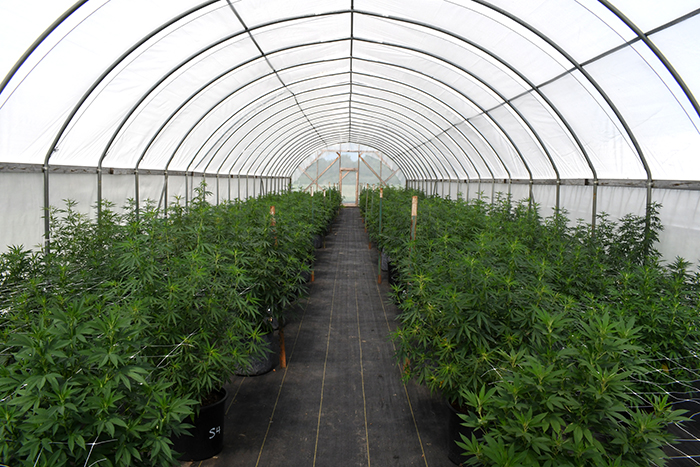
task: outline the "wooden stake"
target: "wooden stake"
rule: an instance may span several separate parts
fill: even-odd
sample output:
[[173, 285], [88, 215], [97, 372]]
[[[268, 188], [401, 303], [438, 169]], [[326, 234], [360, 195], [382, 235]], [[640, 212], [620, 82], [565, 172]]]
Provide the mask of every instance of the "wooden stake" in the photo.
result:
[[[365, 215], [369, 215], [368, 210], [368, 203], [370, 194], [369, 193], [369, 184], [366, 185], [367, 195], [365, 199]], [[365, 221], [365, 232], [367, 232], [367, 226]]]
[[271, 226], [273, 229], [274, 235], [275, 247], [279, 246], [278, 245], [278, 242], [276, 234], [276, 229], [273, 228], [276, 226], [275, 213], [275, 207], [271, 205], [270, 209], [271, 221]]
[[[383, 187], [380, 187], [379, 198], [379, 215], [378, 222], [379, 224], [378, 235], [381, 236], [382, 230], [382, 211], [383, 191]], [[378, 248], [378, 284], [382, 284], [381, 265], [382, 255], [382, 251]]]
[[314, 282], [315, 278], [314, 270], [312, 270], [311, 273], [311, 282]]
[[418, 197], [413, 195], [412, 199], [411, 222], [411, 240], [415, 240], [416, 236], [417, 211], [418, 201]]
[[285, 346], [284, 331], [282, 326], [280, 326], [279, 329], [279, 333], [280, 355], [280, 367], [284, 369], [285, 368], [287, 367], [286, 354]]

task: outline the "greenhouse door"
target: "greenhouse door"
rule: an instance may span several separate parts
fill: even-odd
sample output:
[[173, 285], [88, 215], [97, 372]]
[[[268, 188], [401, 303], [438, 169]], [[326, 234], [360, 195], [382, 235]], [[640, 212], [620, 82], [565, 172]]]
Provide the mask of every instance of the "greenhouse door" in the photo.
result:
[[364, 188], [382, 186], [405, 186], [405, 177], [397, 165], [377, 151], [355, 147], [342, 149], [338, 148], [334, 150], [326, 149], [319, 152], [300, 164], [293, 175], [292, 182], [293, 189], [312, 193], [329, 188], [336, 188], [340, 190], [343, 200], [343, 204], [349, 206], [356, 206], [358, 202], [360, 187]]
[[[358, 198], [359, 172], [357, 168], [340, 168], [340, 173], [339, 182], [343, 205], [348, 206], [358, 206]], [[356, 175], [353, 177], [347, 177], [352, 173]]]

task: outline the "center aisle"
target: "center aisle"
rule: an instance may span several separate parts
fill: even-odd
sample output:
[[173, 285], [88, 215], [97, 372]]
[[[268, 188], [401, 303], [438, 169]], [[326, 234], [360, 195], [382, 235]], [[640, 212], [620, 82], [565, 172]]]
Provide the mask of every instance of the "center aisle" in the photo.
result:
[[388, 334], [395, 326], [396, 308], [386, 298], [387, 284], [377, 285], [377, 251], [369, 248], [358, 208], [342, 208], [325, 243], [326, 248], [317, 250], [314, 282], [310, 284], [310, 297], [302, 303], [284, 330], [288, 363], [286, 369], [277, 368], [265, 375], [250, 377], [236, 377], [228, 387], [229, 396], [226, 420], [224, 450], [215, 458], [200, 462], [184, 463], [183, 466], [213, 467], [262, 466], [266, 467], [405, 466], [443, 467], [452, 465], [447, 457], [447, 407], [421, 387], [411, 383], [403, 384], [394, 356], [394, 348]]

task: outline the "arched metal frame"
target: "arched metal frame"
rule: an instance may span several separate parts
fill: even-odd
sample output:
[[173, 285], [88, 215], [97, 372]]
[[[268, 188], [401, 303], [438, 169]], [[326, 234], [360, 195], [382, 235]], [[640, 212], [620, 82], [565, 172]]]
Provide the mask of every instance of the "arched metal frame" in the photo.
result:
[[[443, 101], [442, 100], [442, 104], [446, 106], [448, 106], [448, 104], [447, 104]], [[383, 77], [382, 79], [384, 79]], [[203, 118], [205, 118], [204, 116]], [[470, 162], [471, 164], [471, 161]]]
[[[231, 163], [231, 169], [232, 171], [235, 166], [235, 161], [232, 165]], [[283, 176], [286, 174], [283, 172], [280, 174]], [[416, 163], [416, 161], [411, 161], [413, 162], [413, 166]], [[417, 161], [418, 163], [421, 163], [423, 161]], [[290, 145], [290, 147], [294, 147], [296, 146]], [[403, 143], [402, 142], [399, 146], [403, 145]], [[225, 162], [222, 162], [222, 166], [223, 164]], [[233, 154], [229, 154], [230, 156]], [[427, 169], [425, 170], [429, 170], [431, 169]], [[294, 169], [292, 168], [291, 168], [292, 170]], [[288, 131], [287, 134], [289, 133]], [[224, 161], [226, 160], [225, 158]], [[324, 142], [323, 144], [325, 144]]]
[[[333, 114], [325, 116], [326, 123], [331, 123], [335, 125], [344, 122], [343, 113], [344, 109], [332, 109]], [[396, 119], [387, 115], [381, 111], [378, 111], [376, 115], [380, 116], [376, 121], [380, 123], [389, 124], [396, 121]], [[281, 143], [279, 142], [276, 143], [269, 141], [272, 135], [268, 135], [262, 143], [267, 142], [261, 153], [264, 153], [265, 149], [268, 149], [272, 146], [279, 147]], [[401, 132], [403, 141], [411, 140], [412, 136], [404, 130]], [[284, 130], [284, 128], [295, 122], [291, 122], [280, 127], [280, 130]], [[287, 168], [295, 168], [301, 163], [299, 162], [294, 167], [290, 167], [295, 164], [287, 164]], [[295, 130], [293, 127], [284, 133], [289, 133]], [[279, 165], [282, 165], [284, 158], [281, 158]], [[398, 134], [400, 130], [396, 129], [393, 133]], [[253, 169], [251, 173], [257, 173], [257, 170]], [[386, 131], [387, 127], [381, 127], [381, 129]], [[261, 173], [265, 173], [266, 171], [262, 169]], [[335, 118], [336, 114], [340, 118]], [[257, 138], [261, 136], [261, 134], [255, 137]], [[251, 141], [248, 146], [252, 145]], [[402, 140], [396, 140], [400, 142]]]
[[49, 35], [55, 31], [65, 20], [90, 0], [81, 0], [77, 2], [52, 23], [33, 43], [18, 60], [0, 84], [0, 94], [3, 92], [7, 85], [24, 63]]
[[[395, 128], [391, 128], [383, 125], [370, 129], [374, 131], [365, 130], [364, 134], [369, 134], [383, 137], [389, 142], [393, 143], [394, 146], [399, 148], [404, 145], [406, 140], [410, 135]], [[314, 138], [306, 132], [300, 132], [290, 137], [290, 141], [301, 143], [308, 145]], [[342, 131], [343, 124], [330, 122], [322, 124], [322, 128], [336, 135], [342, 135]], [[333, 138], [332, 143], [340, 144], [342, 139]], [[359, 130], [361, 128], [359, 124], [357, 130], [354, 126], [353, 131]], [[430, 168], [426, 163], [426, 168]], [[328, 147], [326, 144], [324, 147]]]
[[[519, 152], [520, 156], [521, 160], [522, 160], [524, 165], [526, 166], [529, 173], [531, 174], [529, 167], [527, 167], [527, 163], [526, 161]], [[508, 138], [510, 141], [513, 148], [517, 151], [517, 147], [512, 141], [512, 139]], [[535, 133], [533, 128], [530, 125], [529, 130], [534, 133]], [[481, 109], [484, 114], [488, 114], [487, 113], [485, 109]], [[426, 75], [423, 75], [427, 78], [434, 79], [434, 77], [430, 77]], [[294, 47], [299, 47], [307, 45], [305, 44], [303, 45], [298, 45]], [[505, 131], [501, 126], [501, 131], [505, 133]], [[545, 149], [542, 145], [540, 147], [544, 149], [546, 152], [546, 147]], [[464, 95], [465, 99], [469, 99], [465, 96]], [[360, 60], [356, 58], [355, 58], [355, 60]], [[413, 71], [417, 73], [419, 73], [414, 70]], [[551, 157], [549, 157], [549, 158], [551, 162]], [[553, 162], [552, 160], [552, 165], [554, 166]], [[166, 125], [162, 125], [164, 126], [160, 128], [162, 128]], [[216, 78], [218, 79], [220, 76]], [[176, 112], [172, 114], [174, 115]], [[155, 137], [151, 140], [155, 139]], [[539, 138], [537, 139], [541, 141]], [[556, 167], [555, 170], [556, 172]]]
[[[318, 88], [314, 88], [313, 91], [305, 91], [307, 92], [311, 92], [319, 90], [329, 90], [337, 86], [345, 86], [345, 83], [340, 85], [335, 85], [322, 87]], [[295, 167], [287, 167], [286, 169], [279, 165], [276, 166], [281, 168], [276, 172], [280, 175], [280, 171], [284, 176], [284, 172], [293, 170]], [[325, 95], [321, 98], [333, 97], [350, 96], [346, 93], [335, 93], [337, 94]], [[272, 105], [275, 105], [282, 101], [277, 101], [272, 104], [266, 107], [261, 109], [257, 109], [259, 113], [264, 112]], [[222, 162], [217, 170], [218, 172], [222, 169], [224, 162]], [[231, 130], [227, 130], [219, 139], [223, 139], [226, 133]], [[307, 103], [315, 99], [307, 100], [304, 102]], [[217, 132], [219, 131], [221, 127], [217, 128]], [[343, 105], [340, 102], [339, 105]], [[269, 161], [272, 161], [271, 157]], [[288, 97], [284, 99], [288, 99]]]
[[[147, 146], [147, 147], [143, 152], [142, 157], [139, 159], [143, 159], [143, 157], [147, 151], [148, 148], [155, 138], [155, 136], [149, 143]], [[301, 45], [294, 46], [297, 47], [305, 46], [308, 44], [303, 44]], [[250, 30], [246, 30], [246, 33], [247, 31], [250, 35]], [[242, 33], [237, 33], [236, 36], [240, 35]], [[267, 54], [270, 55], [273, 53], [275, 53], [278, 51]], [[145, 99], [146, 96], [143, 97], [145, 98], [141, 100], [140, 102], [141, 102]], [[106, 154], [108, 148], [107, 148], [104, 153]], [[163, 124], [163, 125], [161, 128], [165, 126], [167, 124]], [[137, 162], [137, 166], [136, 171], [138, 168], [138, 164]], [[183, 105], [181, 107], [185, 105], [184, 102]], [[261, 27], [265, 27], [263, 26], [258, 26]], [[276, 72], [272, 72], [275, 73], [276, 75]], [[217, 45], [219, 44], [218, 42]], [[116, 133], [115, 136], [116, 138]], [[464, 69], [463, 71], [465, 71]], [[161, 81], [162, 83], [162, 80]]]
[[[247, 164], [254, 177], [277, 179], [287, 178], [294, 168], [294, 163], [300, 163], [312, 148], [332, 142], [352, 141], [356, 138], [367, 138], [368, 143], [372, 139], [372, 147], [381, 147], [406, 173], [415, 178], [436, 179], [459, 180], [456, 164], [461, 166], [461, 173], [469, 177], [469, 172], [462, 164], [461, 160], [467, 161], [481, 182], [483, 176], [466, 151], [447, 132], [450, 128], [442, 130], [461, 151], [462, 160], [445, 144], [440, 140], [440, 134], [432, 133], [415, 119], [408, 119], [413, 123], [398, 131], [399, 119], [393, 117], [394, 113], [377, 104], [369, 115], [363, 114], [363, 110], [354, 104], [354, 97], [363, 95], [355, 90], [362, 87], [354, 78], [363, 74], [353, 69], [353, 62], [363, 59], [354, 56], [353, 50], [355, 42], [366, 41], [388, 47], [397, 47], [417, 53], [428, 55], [460, 70], [478, 81], [501, 99], [503, 103], [519, 120], [525, 133], [529, 135], [549, 161], [556, 175], [557, 188], [561, 183], [561, 177], [557, 166], [545, 143], [534, 127], [517, 108], [494, 88], [486, 82], [442, 57], [417, 48], [411, 49], [403, 45], [375, 42], [356, 37], [354, 27], [355, 15], [361, 15], [410, 24], [447, 35], [487, 54], [502, 67], [514, 73], [529, 86], [528, 93], [534, 93], [545, 105], [553, 119], [571, 139], [590, 168], [594, 183], [594, 221], [596, 209], [595, 203], [598, 180], [596, 169], [575, 131], [555, 106], [539, 88], [515, 68], [483, 47], [450, 31], [446, 31], [432, 25], [405, 18], [394, 17], [355, 9], [353, 1], [349, 10], [326, 12], [320, 16], [349, 14], [351, 24], [349, 37], [345, 39], [350, 41], [349, 70], [349, 89], [346, 116], [342, 119], [339, 114], [332, 113], [334, 120], [323, 124], [315, 123], [309, 116], [322, 115], [323, 111], [307, 115], [297, 99], [297, 95], [289, 89], [293, 84], [284, 82], [267, 57], [284, 50], [265, 53], [254, 37], [254, 32], [272, 25], [311, 18], [317, 14], [281, 19], [249, 28], [236, 10], [235, 6], [228, 0], [228, 5], [243, 26], [244, 30], [222, 40], [218, 44], [246, 33], [260, 52], [260, 56], [253, 58], [249, 62], [261, 59], [267, 62], [274, 75], [291, 95], [308, 124], [305, 131], [296, 134], [281, 132], [275, 144], [272, 134], [265, 137], [260, 133], [247, 145], [249, 149], [258, 138], [262, 138], [252, 152], [258, 154]], [[564, 74], [569, 74], [574, 70], [578, 71], [596, 91], [615, 116], [624, 131], [624, 135], [631, 143], [645, 171], [647, 178], [647, 205], [651, 204], [651, 192], [653, 185], [653, 175], [640, 144], [623, 115], [602, 87], [588, 72], [586, 68], [546, 35], [517, 16], [485, 0], [472, 0], [478, 4], [487, 8], [537, 36], [569, 61], [574, 68]], [[49, 195], [49, 174], [50, 160], [66, 130], [72, 123], [83, 105], [106, 78], [125, 60], [157, 34], [193, 13], [217, 2], [213, 0], [201, 4], [179, 15], [157, 29], [126, 51], [107, 69], [99, 77], [85, 93], [65, 119], [46, 155], [43, 166], [45, 208], [48, 209]], [[624, 45], [637, 41], [643, 41], [675, 80], [696, 112], [700, 117], [700, 106], [685, 82], [667, 59], [643, 31], [607, 0], [598, 1], [634, 32], [637, 37]], [[78, 2], [44, 32], [16, 64], [0, 85], [1, 93], [25, 61], [44, 39], [67, 18], [88, 1], [84, 0]], [[134, 112], [167, 80], [167, 74], [160, 81], [152, 86], [133, 107], [129, 114], [125, 116], [101, 156], [97, 167], [98, 183], [98, 200], [101, 199], [102, 162], [124, 125], [128, 122], [130, 114]], [[491, 120], [518, 155], [528, 172], [532, 187], [533, 176], [526, 159], [506, 130], [495, 121]], [[511, 180], [510, 170], [487, 137], [470, 123], [468, 119], [464, 119], [480, 137], [481, 141], [489, 146]], [[144, 149], [134, 168], [136, 183], [136, 195], [138, 200], [138, 179], [139, 165], [160, 133], [160, 129], [153, 136]], [[492, 168], [467, 135], [453, 125], [480, 158], [490, 173], [491, 179], [496, 181]], [[419, 127], [425, 130], [418, 133], [426, 139], [413, 147], [405, 148], [404, 141], [410, 141], [410, 130], [417, 131]], [[179, 110], [187, 105], [189, 98], [162, 124], [161, 130], [166, 127], [171, 118], [175, 118]], [[339, 131], [345, 131], [347, 138], [339, 138], [333, 133], [339, 124]], [[234, 154], [228, 154], [215, 173], [218, 178], [226, 160]], [[181, 62], [181, 66], [201, 55], [202, 51]], [[168, 161], [168, 167], [185, 139], [186, 135]], [[213, 154], [204, 168], [205, 174], [214, 159]], [[492, 118], [488, 109], [481, 109], [483, 115]], [[465, 101], [471, 100], [455, 88], [451, 89], [462, 95]], [[384, 125], [396, 125], [389, 133]], [[436, 77], [423, 74], [425, 78], [438, 81]], [[298, 44], [293, 47], [303, 47], [314, 44]], [[48, 241], [48, 216], [45, 220]], [[367, 131], [363, 127], [366, 123], [372, 131]], [[699, 9], [686, 16], [699, 14]], [[277, 148], [269, 154], [265, 151], [272, 148]], [[318, 106], [333, 105], [337, 103], [325, 103]], [[167, 165], [164, 174], [167, 180], [168, 170]], [[395, 66], [399, 65], [386, 63], [382, 65]], [[388, 138], [386, 134], [391, 134], [393, 139]], [[395, 150], [404, 147], [403, 152]], [[387, 79], [375, 75], [374, 78]], [[393, 100], [394, 105], [402, 105]], [[198, 121], [190, 131], [197, 127]], [[202, 163], [202, 158], [195, 167]], [[211, 44], [207, 49], [216, 46]], [[190, 164], [195, 162], [194, 156]], [[429, 97], [437, 100], [436, 96]]]
[[[192, 129], [200, 122], [196, 122], [192, 127], [191, 129]], [[155, 139], [156, 135], [154, 135], [154, 139], [153, 137], [151, 141], [152, 141]], [[173, 156], [174, 157], [175, 154], [173, 154], [170, 159], [171, 161]], [[206, 115], [202, 117], [203, 120], [206, 116]], [[260, 79], [264, 78], [262, 77], [258, 78]], [[290, 97], [292, 96], [288, 96], [288, 98]], [[174, 115], [176, 112], [173, 113], [173, 114]], [[266, 75], [269, 76], [271, 75]], [[297, 66], [299, 66], [298, 64]], [[233, 95], [232, 93], [231, 95]], [[201, 122], [201, 119], [200, 120]], [[184, 142], [184, 139], [183, 140]]]
[[[274, 161], [276, 156], [274, 156], [275, 152], [271, 152], [266, 154], [271, 154], [268, 158], [269, 161]], [[438, 159], [434, 160], [440, 165], [447, 171], [447, 169], [443, 163]], [[422, 125], [421, 125], [416, 122], [417, 126], [413, 128], [416, 130], [420, 130], [419, 129]], [[258, 152], [261, 154], [265, 154], [266, 152], [264, 149]], [[378, 106], [376, 107], [381, 108], [384, 110], [388, 110], [387, 108], [383, 108], [383, 107]], [[413, 121], [415, 122], [415, 120], [411, 118], [407, 118], [408, 120]], [[425, 131], [429, 133], [427, 129], [423, 127]], [[443, 153], [439, 150], [437, 154]], [[398, 118], [397, 121], [401, 121]], [[453, 171], [454, 173], [454, 168]]]
[[[301, 164], [302, 161], [297, 159], [292, 159], [292, 162], [286, 165], [282, 164], [277, 164], [280, 168], [280, 173], [291, 173], [292, 170]], [[375, 104], [361, 103], [365, 106], [374, 107], [375, 109], [374, 111], [381, 115], [387, 116], [383, 112], [385, 108]], [[408, 117], [404, 114], [400, 114], [402, 117], [412, 121], [417, 125], [422, 126], [416, 121], [412, 117]], [[266, 163], [269, 165], [273, 163], [273, 158], [268, 158]], [[262, 168], [262, 172], [267, 172], [267, 167]], [[464, 170], [464, 174], [469, 177], [468, 171]], [[360, 103], [356, 103], [358, 111], [361, 108], [357, 105]], [[396, 113], [395, 111], [392, 111], [392, 115]], [[280, 156], [280, 160], [284, 158], [283, 156]], [[413, 108], [409, 110], [413, 113]], [[399, 160], [403, 160], [403, 158], [399, 159]], [[460, 161], [457, 159], [458, 163]], [[398, 163], [398, 159], [396, 162]]]
[[[291, 170], [284, 170], [286, 171], [281, 170], [277, 172], [277, 175], [288, 176], [288, 173], [284, 173], [287, 172], [292, 172], [290, 171], [294, 169], [292, 167]], [[220, 171], [223, 164], [224, 164], [225, 160], [221, 163], [219, 169]], [[234, 163], [232, 164], [231, 165], [231, 170], [235, 167], [235, 163]], [[278, 101], [276, 101], [275, 104], [282, 102], [282, 100]], [[225, 136], [228, 132], [228, 129], [224, 134]], [[311, 102], [307, 100], [305, 103]], [[291, 107], [292, 106], [289, 106], [284, 109]], [[243, 151], [238, 152], [242, 154]], [[232, 153], [232, 150], [228, 151]], [[235, 149], [235, 145], [234, 148], [232, 149]], [[343, 94], [338, 94], [341, 95]], [[241, 142], [237, 143], [238, 144]]]
[[[296, 45], [292, 47], [279, 51], [270, 52], [266, 55], [271, 55], [275, 53], [282, 52], [289, 49], [299, 47], [303, 47], [309, 45], [313, 45], [323, 43], [329, 43], [332, 41], [327, 41], [329, 42], [320, 42], [313, 44], [304, 44]], [[251, 62], [252, 61], [258, 59], [262, 57], [256, 57], [255, 59], [244, 62], [239, 65], [241, 66]], [[224, 41], [220, 41], [210, 47], [206, 48], [208, 49], [212, 48], [214, 46], [219, 45], [219, 44]], [[298, 18], [294, 18], [290, 19], [283, 20], [286, 21], [294, 21], [298, 19], [300, 19]], [[258, 28], [262, 28], [267, 26], [270, 24], [265, 24], [257, 27], [256, 29]], [[230, 37], [234, 37], [243, 34], [240, 32]], [[166, 75], [158, 84], [162, 83], [167, 77]], [[148, 96], [144, 96], [145, 97], [139, 101], [142, 102]], [[424, 53], [423, 52], [416, 49], [416, 50], [413, 51]], [[156, 88], [158, 86], [154, 86], [152, 89]], [[339, 14], [337, 13], [328, 13], [331, 14]], [[443, 60], [439, 57], [435, 57], [434, 55], [434, 57]], [[107, 152], [108, 148], [106, 148], [105, 153]], [[169, 76], [174, 70], [173, 71], [167, 75]], [[189, 58], [193, 58], [196, 56], [193, 56]], [[462, 71], [467, 72], [466, 70], [462, 70]], [[353, 59], [357, 60], [359, 59], [355, 58]], [[483, 113], [486, 113], [485, 109]], [[144, 149], [144, 155], [146, 151]], [[347, 13], [345, 12], [339, 12], [342, 13]], [[514, 70], [512, 67], [510, 69]], [[305, 18], [303, 17], [299, 17], [301, 18]], [[356, 39], [354, 40], [358, 40], [360, 39]], [[216, 78], [220, 78], [220, 76]], [[216, 80], [212, 80], [212, 82], [214, 81]], [[482, 84], [486, 84], [484, 83], [482, 82]], [[168, 26], [170, 25], [169, 23]], [[185, 63], [184, 61], [183, 64]], [[433, 78], [435, 77], [430, 77]], [[115, 136], [116, 138], [116, 133]]]

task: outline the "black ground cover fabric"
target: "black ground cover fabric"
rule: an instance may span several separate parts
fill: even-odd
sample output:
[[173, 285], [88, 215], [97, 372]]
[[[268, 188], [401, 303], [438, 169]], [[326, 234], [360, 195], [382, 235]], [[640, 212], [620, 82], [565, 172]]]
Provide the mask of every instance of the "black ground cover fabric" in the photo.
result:
[[[389, 287], [386, 277], [381, 285], [377, 284], [377, 250], [369, 248], [358, 208], [343, 208], [325, 242], [325, 248], [317, 250], [314, 282], [310, 284], [310, 296], [297, 305], [284, 329], [288, 365], [285, 371], [277, 364], [273, 371], [260, 376], [235, 378], [228, 387], [224, 449], [217, 457], [199, 462], [183, 463], [183, 467], [305, 467], [367, 466], [446, 467], [455, 465], [447, 459], [449, 409], [441, 400], [413, 382], [403, 385], [388, 335], [395, 327], [397, 310], [386, 297]], [[669, 467], [697, 466], [700, 446], [692, 427], [669, 427], [681, 442], [666, 449]]]
[[454, 465], [447, 459], [448, 437], [448, 408], [442, 401], [414, 383], [402, 384], [389, 333], [395, 326], [396, 309], [387, 299], [388, 283], [377, 285], [377, 250], [368, 248], [368, 240], [357, 208], [343, 208], [325, 242], [325, 248], [317, 250], [314, 282], [310, 284], [310, 296], [298, 305], [284, 331], [288, 366], [283, 370], [278, 364], [274, 370], [264, 375], [252, 377], [236, 377], [228, 387], [224, 450], [217, 457], [200, 462], [184, 463], [183, 466], [214, 467], [387, 466], [417, 466], [438, 467]]

